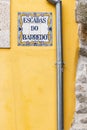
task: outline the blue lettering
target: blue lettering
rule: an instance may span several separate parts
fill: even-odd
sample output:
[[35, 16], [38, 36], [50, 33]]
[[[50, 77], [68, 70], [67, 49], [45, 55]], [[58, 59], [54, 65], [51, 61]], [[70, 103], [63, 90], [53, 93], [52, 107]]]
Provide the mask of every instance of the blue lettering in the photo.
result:
[[23, 35], [23, 40], [27, 40], [27, 36], [25, 35]]
[[37, 31], [38, 30], [38, 26], [31, 26], [31, 31], [35, 31], [33, 30]]

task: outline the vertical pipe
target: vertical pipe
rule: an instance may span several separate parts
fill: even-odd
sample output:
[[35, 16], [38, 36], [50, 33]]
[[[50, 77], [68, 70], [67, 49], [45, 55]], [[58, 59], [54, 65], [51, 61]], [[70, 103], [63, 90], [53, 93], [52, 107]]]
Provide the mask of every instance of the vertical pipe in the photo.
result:
[[56, 36], [57, 44], [56, 42], [56, 47], [57, 61], [57, 104], [58, 104], [57, 108], [58, 112], [57, 110], [57, 115], [58, 121], [57, 119], [58, 123], [57, 122], [58, 126], [57, 124], [57, 130], [64, 130], [63, 121], [63, 58], [62, 43], [62, 2], [59, 0], [56, 4], [56, 25], [57, 29]]

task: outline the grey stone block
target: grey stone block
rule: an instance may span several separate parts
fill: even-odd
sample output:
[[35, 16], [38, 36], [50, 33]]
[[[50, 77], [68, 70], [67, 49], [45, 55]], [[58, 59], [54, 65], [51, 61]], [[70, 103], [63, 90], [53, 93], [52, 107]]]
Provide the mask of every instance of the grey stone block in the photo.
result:
[[0, 48], [10, 48], [10, 0], [0, 0]]
[[81, 123], [86, 124], [87, 124], [87, 118], [85, 118], [81, 120]]
[[81, 22], [78, 26], [78, 30], [79, 38], [81, 42], [82, 45], [87, 45], [87, 24], [83, 24]]
[[87, 95], [84, 93], [77, 93], [76, 97], [79, 102], [80, 103], [84, 103], [82, 102], [87, 103]]
[[87, 83], [87, 77], [83, 74], [81, 74], [77, 76], [77, 83], [84, 83], [82, 84]]
[[76, 22], [80, 23], [87, 24], [87, 0], [77, 0], [76, 9]]
[[81, 47], [79, 52], [81, 56], [87, 57], [87, 49], [83, 48], [82, 49]]
[[87, 114], [87, 107], [83, 108], [81, 108], [77, 111], [75, 111], [79, 114]]

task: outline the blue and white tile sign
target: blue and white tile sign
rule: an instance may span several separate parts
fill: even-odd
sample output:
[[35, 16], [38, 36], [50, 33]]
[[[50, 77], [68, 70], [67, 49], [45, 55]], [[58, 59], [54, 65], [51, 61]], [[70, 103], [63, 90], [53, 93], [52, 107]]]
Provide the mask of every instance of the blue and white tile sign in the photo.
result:
[[30, 12], [32, 13], [20, 12], [18, 14], [18, 46], [52, 46], [52, 13], [43, 13], [45, 12], [40, 13]]

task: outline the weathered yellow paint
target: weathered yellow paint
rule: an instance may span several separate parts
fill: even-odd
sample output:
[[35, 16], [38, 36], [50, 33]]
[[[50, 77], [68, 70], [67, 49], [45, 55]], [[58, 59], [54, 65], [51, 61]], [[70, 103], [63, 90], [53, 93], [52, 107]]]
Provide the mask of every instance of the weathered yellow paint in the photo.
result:
[[[11, 48], [9, 49], [0, 49], [0, 105], [0, 130], [56, 130], [56, 125], [57, 127], [56, 120], [56, 65], [55, 67], [56, 59], [56, 38], [55, 13], [55, 7], [50, 4], [45, 0], [11, 0]], [[74, 0], [63, 0], [63, 32], [64, 54], [64, 59], [65, 63], [64, 72], [64, 99], [65, 105], [64, 112], [65, 116], [64, 120], [65, 124], [65, 129], [63, 130], [69, 130], [72, 120], [74, 112], [75, 102], [74, 90], [75, 82], [75, 76], [76, 60], [77, 62], [76, 56], [76, 52], [78, 47], [77, 34], [77, 26], [75, 22], [74, 16], [75, 2]], [[51, 47], [18, 47], [17, 44], [17, 13], [20, 12], [52, 12], [53, 14], [53, 46]]]

